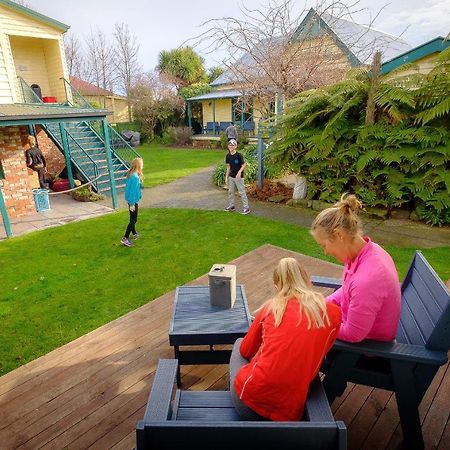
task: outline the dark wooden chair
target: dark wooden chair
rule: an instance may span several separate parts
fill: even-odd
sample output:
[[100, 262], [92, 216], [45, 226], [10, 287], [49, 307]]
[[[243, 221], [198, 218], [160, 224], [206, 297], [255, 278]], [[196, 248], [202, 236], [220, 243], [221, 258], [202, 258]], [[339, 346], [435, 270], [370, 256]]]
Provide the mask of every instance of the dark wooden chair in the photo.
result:
[[253, 121], [247, 121], [243, 123], [243, 131], [249, 132], [252, 133], [254, 132], [255, 124]]
[[233, 122], [223, 121], [225, 122], [220, 122], [219, 129], [220, 132], [222, 132], [226, 130], [232, 123]]
[[[401, 286], [402, 300], [401, 318], [395, 343], [366, 340], [353, 344], [337, 340], [323, 366], [323, 370], [326, 374], [323, 383], [330, 403], [345, 390], [347, 381], [368, 386], [389, 390], [395, 393], [406, 448], [424, 448], [424, 443], [420, 423], [418, 408], [423, 397], [440, 366], [447, 362], [447, 353], [450, 347], [450, 293], [422, 254], [417, 250]], [[340, 286], [340, 280], [312, 277], [313, 285], [336, 288]]]
[[137, 450], [148, 449], [194, 449], [198, 450], [243, 448], [247, 450], [276, 449], [346, 449], [346, 429], [344, 423], [334, 421], [327, 399], [319, 378], [315, 379], [311, 385], [305, 410], [304, 420], [296, 422], [241, 421], [232, 404], [230, 391], [185, 391], [177, 390], [175, 384], [178, 362], [174, 360], [160, 360], [153, 382], [144, 417], [137, 425]]
[[219, 131], [219, 122], [207, 122], [205, 130], [205, 133], [217, 134]]

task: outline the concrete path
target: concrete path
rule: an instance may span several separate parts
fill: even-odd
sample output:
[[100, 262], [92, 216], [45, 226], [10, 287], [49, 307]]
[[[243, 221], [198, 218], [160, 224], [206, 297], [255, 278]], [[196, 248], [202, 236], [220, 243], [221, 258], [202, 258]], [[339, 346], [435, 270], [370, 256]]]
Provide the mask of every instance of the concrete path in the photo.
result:
[[[151, 188], [144, 189], [140, 206], [146, 208], [183, 208], [213, 210], [221, 210], [228, 205], [228, 191], [217, 187], [212, 182], [213, 168], [206, 168], [192, 175], [170, 183]], [[420, 248], [426, 248], [450, 245], [450, 227], [438, 228], [405, 220], [377, 220], [363, 219], [365, 232], [374, 240], [382, 244], [392, 244], [405, 247]], [[50, 197], [51, 210], [43, 213], [36, 213], [22, 218], [11, 220], [11, 228], [15, 236], [41, 229], [111, 213], [111, 199], [107, 198], [101, 202], [89, 203], [77, 202], [67, 195], [56, 195]], [[294, 207], [250, 200], [251, 215], [272, 219], [305, 227], [309, 227], [317, 212], [304, 208]], [[126, 208], [126, 203], [122, 193], [119, 197], [119, 208]], [[4, 229], [0, 225], [0, 240], [7, 238]], [[235, 204], [238, 210], [241, 206], [238, 197]]]
[[[207, 168], [187, 177], [157, 187], [144, 189], [140, 206], [146, 208], [187, 208], [211, 210], [221, 210], [228, 205], [228, 191], [217, 187], [212, 182], [213, 168]], [[382, 244], [391, 244], [405, 247], [426, 248], [450, 245], [450, 227], [441, 228], [433, 227], [407, 220], [375, 220], [363, 218], [364, 230], [373, 240]], [[294, 207], [250, 200], [251, 214], [259, 217], [263, 217], [297, 225], [304, 227], [309, 227], [318, 212], [305, 208]], [[119, 198], [119, 207], [127, 207], [122, 193]], [[238, 197], [236, 203], [237, 211], [241, 206]], [[103, 205], [109, 205], [108, 200], [103, 200]]]
[[[38, 213], [30, 214], [26, 216], [10, 220], [11, 229], [14, 237], [42, 229], [61, 225], [75, 221], [83, 220], [107, 214], [113, 212], [113, 208], [93, 202], [80, 202], [75, 200], [70, 196], [66, 194], [60, 194], [58, 195], [51, 195], [49, 200], [51, 209], [47, 211]], [[0, 240], [6, 239], [6, 233], [0, 218]]]

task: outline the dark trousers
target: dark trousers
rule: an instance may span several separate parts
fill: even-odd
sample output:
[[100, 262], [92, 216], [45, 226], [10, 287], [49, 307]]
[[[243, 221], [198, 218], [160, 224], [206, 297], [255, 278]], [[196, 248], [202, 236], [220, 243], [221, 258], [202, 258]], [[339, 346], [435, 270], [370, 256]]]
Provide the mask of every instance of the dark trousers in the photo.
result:
[[129, 223], [128, 225], [124, 236], [129, 239], [130, 234], [131, 234], [135, 235], [136, 233], [135, 225], [136, 225], [138, 218], [138, 205], [137, 203], [133, 206], [135, 206], [135, 210], [133, 211], [129, 211], [130, 216]]
[[37, 172], [39, 181], [40, 188], [47, 188], [47, 185], [45, 179], [45, 168], [43, 167], [41, 168], [35, 168], [34, 170]]
[[237, 413], [243, 420], [250, 421], [267, 421], [268, 419], [258, 414], [254, 411], [241, 400], [234, 389], [234, 381], [238, 372], [244, 365], [248, 364], [249, 361], [242, 357], [239, 350], [243, 339], [239, 338], [234, 344], [230, 360], [229, 371], [229, 376], [231, 396], [233, 405]]

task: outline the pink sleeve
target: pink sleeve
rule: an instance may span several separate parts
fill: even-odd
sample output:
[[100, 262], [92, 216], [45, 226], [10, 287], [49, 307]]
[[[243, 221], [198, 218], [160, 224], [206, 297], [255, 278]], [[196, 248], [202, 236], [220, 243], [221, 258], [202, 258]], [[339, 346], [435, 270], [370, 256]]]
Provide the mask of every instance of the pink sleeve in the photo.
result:
[[345, 323], [342, 323], [340, 330], [337, 337], [342, 340], [349, 342], [359, 342], [366, 338], [372, 328], [378, 313], [382, 305], [382, 299], [376, 288], [378, 284], [373, 282], [369, 279], [353, 279], [349, 288], [349, 304]]
[[250, 328], [243, 340], [240, 347], [240, 352], [243, 357], [249, 360], [257, 353], [262, 343], [262, 322], [266, 314], [264, 307], [258, 314], [250, 327]]
[[338, 289], [332, 294], [327, 297], [326, 298], [327, 301], [335, 304], [339, 306], [340, 306], [342, 301], [343, 293], [342, 287], [341, 287]]

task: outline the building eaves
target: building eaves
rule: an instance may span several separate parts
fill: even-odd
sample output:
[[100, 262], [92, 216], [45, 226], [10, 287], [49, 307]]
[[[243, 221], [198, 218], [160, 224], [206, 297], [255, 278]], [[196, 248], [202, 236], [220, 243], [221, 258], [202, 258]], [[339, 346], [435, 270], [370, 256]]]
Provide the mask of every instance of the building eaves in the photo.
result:
[[5, 123], [11, 125], [15, 123], [21, 124], [27, 121], [35, 123], [45, 123], [46, 120], [63, 119], [67, 120], [84, 118], [89, 117], [103, 118], [112, 113], [108, 110], [100, 109], [76, 108], [67, 106], [55, 105], [39, 105], [17, 104], [2, 104], [0, 107], [0, 126], [4, 126]]
[[193, 97], [187, 99], [187, 101], [197, 101], [208, 100], [228, 98], [234, 98], [242, 96], [242, 92], [238, 90], [234, 89], [235, 90], [223, 90], [213, 91], [209, 93], [204, 94]]
[[399, 67], [404, 64], [411, 63], [430, 55], [444, 50], [450, 46], [450, 41], [441, 36], [439, 36], [395, 57], [383, 63], [381, 67], [381, 74], [386, 74]]
[[18, 4], [18, 3], [8, 0], [0, 0], [0, 4], [19, 13], [23, 14], [43, 23], [44, 23], [65, 33], [70, 27], [70, 26], [49, 17], [31, 9], [27, 7]]

